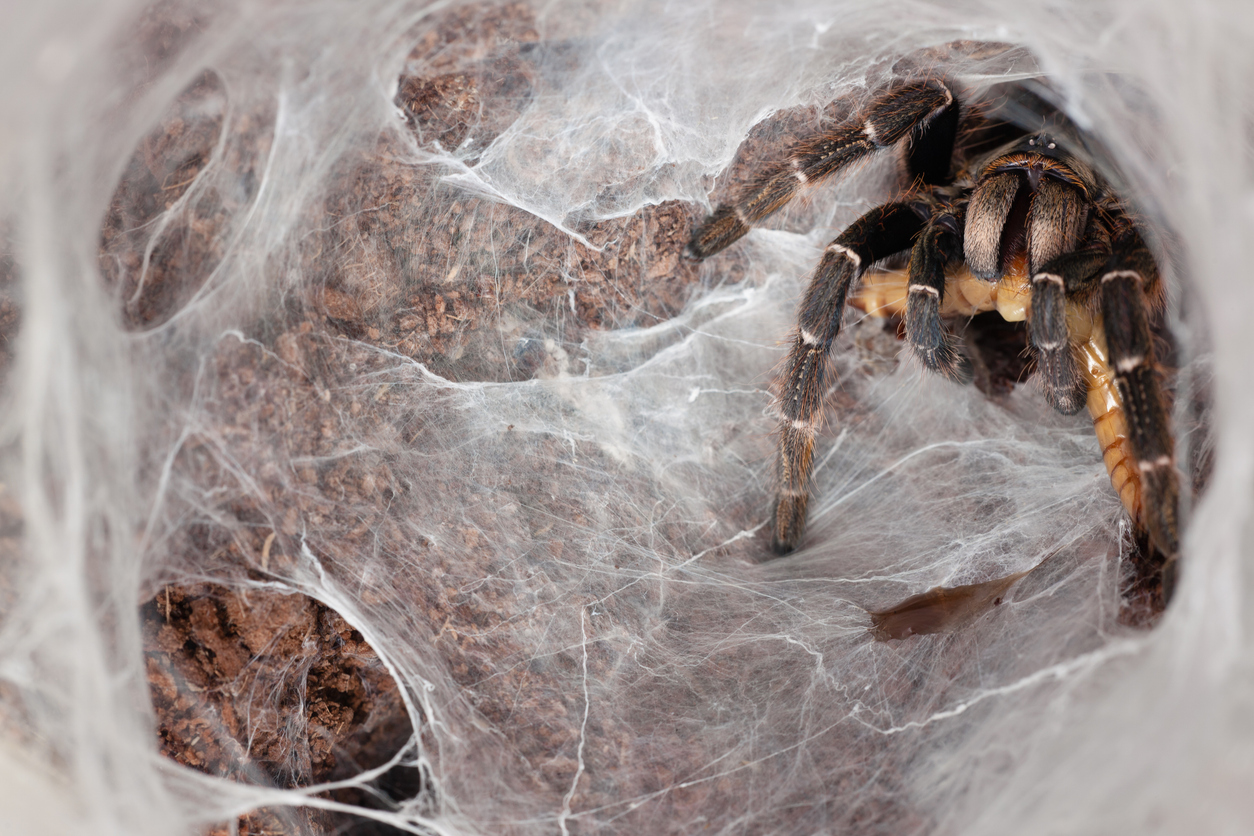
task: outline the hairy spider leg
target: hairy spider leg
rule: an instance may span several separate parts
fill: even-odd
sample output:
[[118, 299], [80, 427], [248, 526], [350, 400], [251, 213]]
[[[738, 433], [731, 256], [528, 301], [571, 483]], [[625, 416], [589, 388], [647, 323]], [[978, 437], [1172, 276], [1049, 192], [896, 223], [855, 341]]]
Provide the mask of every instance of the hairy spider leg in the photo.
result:
[[959, 102], [947, 86], [937, 81], [906, 84], [883, 95], [871, 105], [862, 120], [796, 144], [782, 162], [769, 167], [739, 190], [732, 202], [719, 205], [695, 232], [688, 247], [689, 256], [702, 259], [723, 249], [748, 232], [752, 226], [783, 206], [804, 186], [841, 171], [876, 150], [891, 146], [910, 136], [906, 160], [911, 177], [930, 185], [948, 183], [959, 114]]
[[960, 263], [962, 255], [961, 221], [950, 214], [939, 214], [933, 216], [914, 244], [909, 261], [905, 321], [906, 338], [914, 354], [926, 368], [961, 383], [969, 383], [973, 376], [971, 361], [957, 350], [954, 339], [941, 320], [941, 311], [945, 301], [947, 266]]
[[1150, 308], [1161, 300], [1163, 293], [1154, 257], [1134, 230], [1129, 230], [1117, 243], [1100, 277], [1100, 298], [1109, 358], [1127, 418], [1131, 440], [1146, 495], [1144, 526], [1152, 542], [1163, 557], [1161, 571], [1164, 599], [1169, 600], [1174, 587], [1179, 544], [1178, 513], [1179, 489], [1168, 408], [1154, 359], [1149, 317]]
[[1099, 272], [1109, 257], [1109, 249], [1102, 250], [1099, 245], [1063, 254], [1047, 262], [1032, 277], [1032, 303], [1029, 321], [1029, 341], [1037, 361], [1037, 374], [1047, 402], [1062, 414], [1075, 414], [1085, 405], [1090, 387], [1080, 369], [1068, 320], [1068, 300], [1090, 295], [1095, 288]]
[[815, 434], [818, 430], [824, 395], [828, 353], [841, 325], [847, 292], [871, 263], [908, 248], [924, 223], [908, 203], [892, 203], [877, 207], [858, 219], [829, 245], [800, 303], [797, 330], [779, 378], [778, 408], [781, 415], [778, 438], [777, 472], [779, 489], [775, 501], [772, 550], [783, 555], [795, 549], [800, 542], [806, 523]]

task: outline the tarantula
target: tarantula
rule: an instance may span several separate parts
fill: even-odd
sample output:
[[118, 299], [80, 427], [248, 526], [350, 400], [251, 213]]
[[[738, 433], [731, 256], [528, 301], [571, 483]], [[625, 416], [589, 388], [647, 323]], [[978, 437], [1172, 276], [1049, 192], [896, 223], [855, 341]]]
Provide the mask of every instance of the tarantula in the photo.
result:
[[[1112, 484], [1140, 532], [1147, 536], [1165, 599], [1174, 585], [1178, 538], [1178, 485], [1167, 404], [1154, 360], [1150, 317], [1163, 307], [1165, 293], [1156, 263], [1123, 202], [1103, 175], [1080, 154], [1081, 140], [1065, 119], [1042, 117], [1042, 130], [1029, 131], [963, 106], [947, 81], [927, 80], [899, 85], [877, 96], [859, 119], [795, 144], [783, 159], [760, 173], [695, 229], [688, 255], [702, 259], [727, 247], [808, 185], [842, 171], [880, 149], [898, 147], [910, 185], [899, 197], [864, 214], [829, 244], [801, 300], [791, 349], [778, 377], [778, 486], [772, 523], [774, 552], [784, 555], [798, 547], [805, 529], [814, 444], [825, 389], [826, 357], [838, 333], [846, 301], [866, 311], [904, 316], [905, 337], [914, 356], [928, 369], [962, 382], [971, 379], [971, 366], [941, 318], [997, 309], [1007, 321], [1027, 321], [1029, 346], [1047, 402], [1067, 415], [1089, 406]], [[867, 272], [875, 263], [908, 252], [906, 269]], [[959, 141], [977, 121], [997, 143]]]

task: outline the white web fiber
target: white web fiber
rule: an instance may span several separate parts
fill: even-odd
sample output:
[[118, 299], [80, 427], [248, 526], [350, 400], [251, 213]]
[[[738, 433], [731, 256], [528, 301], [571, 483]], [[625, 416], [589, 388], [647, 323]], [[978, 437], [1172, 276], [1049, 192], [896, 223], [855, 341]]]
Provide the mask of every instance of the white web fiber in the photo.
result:
[[[398, 77], [439, 63], [457, 44], [415, 50], [464, 5], [333, 1], [178, 7], [61, 0], [0, 10], [0, 273], [18, 316], [6, 333], [1, 510], [13, 524], [0, 533], [0, 829], [4, 832], [189, 833], [260, 807], [335, 806], [314, 789], [287, 790], [206, 776], [159, 756], [137, 613], [162, 584], [210, 580], [240, 590], [298, 591], [327, 604], [363, 634], [400, 685], [417, 736], [404, 755], [424, 768], [421, 796], [368, 817], [413, 833], [1246, 833], [1254, 813], [1254, 646], [1247, 592], [1254, 592], [1254, 402], [1249, 243], [1254, 232], [1254, 10], [1242, 2], [572, 2], [535, 3], [534, 93], [481, 102], [483, 125], [513, 107], [498, 128], [451, 148], [413, 133], [393, 104]], [[1118, 624], [1122, 519], [1087, 418], [1056, 415], [1030, 383], [1000, 402], [884, 358], [878, 326], [851, 329], [840, 345], [831, 416], [821, 440], [806, 548], [764, 563], [773, 471], [769, 385], [805, 279], [835, 231], [886, 197], [880, 163], [820, 189], [810, 202], [706, 262], [681, 312], [568, 336], [577, 300], [593, 279], [573, 255], [560, 263], [570, 307], [512, 306], [507, 291], [537, 277], [490, 247], [470, 251], [471, 225], [497, 243], [524, 214], [570, 245], [612, 246], [588, 230], [672, 200], [702, 204], [754, 125], [788, 108], [865, 101], [898, 60], [960, 39], [1018, 45], [1021, 63], [956, 59], [940, 69], [972, 88], [1040, 73], [1119, 166], [1133, 201], [1162, 232], [1183, 393], [1208, 383], [1215, 466], [1204, 494], [1186, 507], [1181, 587], [1161, 624], [1147, 632]], [[430, 191], [395, 251], [440, 254], [445, 294], [495, 288], [498, 319], [484, 345], [430, 364], [365, 335], [306, 345], [293, 311], [332, 263], [365, 265], [378, 239], [342, 240], [343, 251], [313, 247], [348, 214], [330, 198], [359, 160], [373, 154]], [[122, 291], [102, 280], [101, 228], [118, 182], [141, 142], [207, 69], [226, 125], [196, 182], [153, 228], [196, 206], [224, 207], [204, 246], [216, 256], [201, 285], [151, 328], [126, 329]], [[1029, 569], [1052, 555], [1049, 571], [1026, 578], [999, 607], [959, 631], [884, 643], [871, 638], [867, 613], [933, 587], [978, 582]], [[303, 448], [247, 401], [291, 386], [326, 423], [321, 448]], [[399, 254], [396, 274], [362, 272], [342, 293], [379, 319], [410, 304], [387, 283], [412, 268]], [[249, 565], [187, 551], [193, 526], [234, 544], [275, 532], [272, 563]], [[187, 36], [154, 64], [128, 48], [143, 14], [169, 15]], [[541, 359], [533, 376], [492, 372], [492, 361], [533, 348]], [[478, 619], [431, 623], [434, 602]], [[326, 491], [332, 471], [372, 487]], [[369, 215], [404, 190], [349, 208]], [[1182, 466], [1191, 427], [1179, 403]]]

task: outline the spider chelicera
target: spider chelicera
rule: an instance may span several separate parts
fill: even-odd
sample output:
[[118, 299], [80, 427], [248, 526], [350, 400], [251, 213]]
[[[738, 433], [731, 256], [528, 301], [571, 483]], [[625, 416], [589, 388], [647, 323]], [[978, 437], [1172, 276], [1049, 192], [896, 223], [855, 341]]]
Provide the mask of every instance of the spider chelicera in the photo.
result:
[[[828, 356], [848, 303], [869, 312], [903, 316], [906, 339], [915, 357], [928, 369], [959, 381], [970, 380], [972, 368], [942, 319], [997, 309], [1007, 321], [1027, 321], [1029, 346], [1047, 402], [1067, 415], [1089, 407], [1114, 489], [1151, 548], [1150, 571], [1161, 579], [1164, 600], [1174, 587], [1178, 549], [1178, 485], [1168, 407], [1154, 359], [1151, 320], [1164, 306], [1165, 293], [1157, 265], [1127, 208], [1105, 178], [1079, 151], [1084, 145], [1072, 125], [1061, 117], [1041, 117], [1041, 129], [1028, 131], [962, 105], [950, 82], [926, 79], [896, 86], [878, 95], [858, 119], [797, 143], [779, 162], [762, 170], [697, 228], [689, 246], [689, 255], [701, 259], [726, 248], [806, 186], [843, 170], [883, 148], [898, 147], [909, 186], [897, 198], [864, 214], [829, 244], [801, 300], [790, 351], [777, 380], [778, 437], [777, 488], [772, 525], [772, 550], [782, 555], [799, 547], [806, 524], [815, 436], [820, 423]], [[905, 268], [867, 272], [874, 264], [907, 253]]]

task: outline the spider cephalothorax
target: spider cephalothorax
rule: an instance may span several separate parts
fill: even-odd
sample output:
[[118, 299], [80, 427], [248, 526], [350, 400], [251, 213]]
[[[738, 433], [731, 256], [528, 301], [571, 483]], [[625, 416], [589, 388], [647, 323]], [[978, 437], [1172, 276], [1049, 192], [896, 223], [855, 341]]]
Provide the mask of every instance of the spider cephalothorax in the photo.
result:
[[[1150, 319], [1162, 306], [1164, 293], [1157, 265], [1129, 213], [1104, 177], [1078, 153], [1080, 140], [1065, 120], [1042, 121], [1042, 130], [1026, 131], [963, 108], [948, 82], [929, 80], [900, 85], [878, 96], [859, 119], [795, 145], [784, 159], [750, 181], [731, 202], [720, 205], [693, 234], [689, 254], [700, 259], [723, 249], [792, 198], [805, 185], [838, 172], [884, 147], [899, 146], [910, 185], [897, 199], [870, 210], [829, 244], [799, 305], [797, 329], [778, 381], [778, 486], [773, 519], [773, 549], [782, 555], [798, 547], [805, 527], [814, 440], [822, 407], [827, 355], [840, 328], [846, 301], [868, 312], [903, 315], [907, 342], [924, 367], [958, 380], [969, 379], [971, 367], [942, 320], [996, 309], [1008, 320], [1027, 320], [1030, 346], [1047, 402], [1068, 415], [1089, 406], [1112, 482], [1132, 518], [1154, 548], [1166, 596], [1173, 586], [1178, 545], [1178, 486], [1167, 406], [1153, 357]], [[873, 264], [908, 252], [906, 269], [866, 272]], [[995, 143], [969, 141], [969, 125], [978, 121]]]

